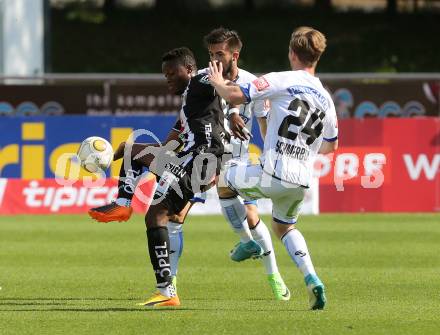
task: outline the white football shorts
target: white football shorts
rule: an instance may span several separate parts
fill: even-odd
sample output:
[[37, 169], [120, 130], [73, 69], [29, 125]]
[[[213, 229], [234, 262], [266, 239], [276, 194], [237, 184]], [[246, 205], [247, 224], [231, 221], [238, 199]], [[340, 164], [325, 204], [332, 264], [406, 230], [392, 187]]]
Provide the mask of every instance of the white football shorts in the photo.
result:
[[283, 224], [292, 224], [296, 223], [306, 191], [304, 187], [282, 181], [264, 172], [261, 165], [240, 165], [232, 165], [227, 169], [223, 179], [227, 186], [236, 191], [245, 200], [254, 200], [263, 198], [267, 198], [271, 199], [273, 204], [272, 215], [275, 222]]

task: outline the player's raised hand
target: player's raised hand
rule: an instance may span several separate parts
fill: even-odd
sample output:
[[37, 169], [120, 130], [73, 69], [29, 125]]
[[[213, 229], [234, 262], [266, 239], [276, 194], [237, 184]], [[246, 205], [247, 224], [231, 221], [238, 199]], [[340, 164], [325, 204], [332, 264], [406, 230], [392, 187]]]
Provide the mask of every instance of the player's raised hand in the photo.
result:
[[233, 113], [232, 113], [229, 118], [229, 126], [233, 136], [243, 141], [245, 141], [250, 139], [250, 137], [245, 124], [243, 120], [240, 116], [239, 114]]
[[208, 76], [209, 80], [213, 86], [224, 83], [224, 79], [222, 74], [223, 72], [223, 67], [221, 62], [214, 62], [210, 61], [209, 64], [209, 72]]

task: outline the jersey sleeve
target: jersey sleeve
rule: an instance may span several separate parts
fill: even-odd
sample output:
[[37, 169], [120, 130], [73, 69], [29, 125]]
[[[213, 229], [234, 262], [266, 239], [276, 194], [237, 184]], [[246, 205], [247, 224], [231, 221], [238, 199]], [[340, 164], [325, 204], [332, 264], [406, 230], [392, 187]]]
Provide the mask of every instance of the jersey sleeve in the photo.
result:
[[269, 110], [268, 100], [257, 100], [253, 102], [252, 112], [255, 117], [262, 118], [266, 118]]
[[274, 97], [280, 92], [280, 86], [278, 82], [276, 73], [269, 73], [254, 80], [248, 83], [240, 85], [240, 89], [241, 89], [248, 103], [255, 100], [262, 100]]
[[329, 111], [324, 119], [324, 124], [323, 137], [324, 141], [331, 142], [335, 142], [338, 138], [338, 123], [335, 108], [333, 104], [331, 104], [331, 107]]

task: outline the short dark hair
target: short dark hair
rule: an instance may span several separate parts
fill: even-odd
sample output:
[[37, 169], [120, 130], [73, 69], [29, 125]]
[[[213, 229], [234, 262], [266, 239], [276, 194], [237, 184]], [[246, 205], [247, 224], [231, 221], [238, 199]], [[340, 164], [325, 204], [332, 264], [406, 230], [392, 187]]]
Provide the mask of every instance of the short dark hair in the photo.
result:
[[162, 62], [169, 62], [174, 61], [179, 63], [186, 67], [192, 67], [193, 71], [196, 71], [197, 69], [196, 61], [193, 53], [189, 48], [185, 47], [180, 47], [171, 50], [163, 54], [162, 58]]
[[236, 51], [240, 52], [242, 47], [242, 42], [237, 32], [223, 27], [220, 27], [213, 30], [207, 34], [204, 38], [204, 42], [206, 47], [213, 44], [223, 43], [226, 42], [229, 50], [233, 52]]

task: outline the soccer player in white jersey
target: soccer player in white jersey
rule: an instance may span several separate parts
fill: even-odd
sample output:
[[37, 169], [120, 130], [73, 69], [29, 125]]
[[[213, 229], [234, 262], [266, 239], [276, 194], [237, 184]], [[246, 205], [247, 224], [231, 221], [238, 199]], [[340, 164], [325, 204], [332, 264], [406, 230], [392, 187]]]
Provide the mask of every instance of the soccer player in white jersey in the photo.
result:
[[[219, 195], [222, 213], [233, 230], [240, 238], [240, 242], [231, 253], [231, 258], [235, 261], [241, 261], [253, 257], [261, 257], [265, 268], [269, 284], [277, 300], [290, 300], [290, 293], [279, 272], [269, 230], [258, 214], [256, 199], [243, 200], [238, 197], [236, 193], [224, 186], [217, 189]], [[247, 165], [249, 160], [249, 141], [243, 128], [247, 128], [247, 133], [251, 132], [253, 115], [255, 115], [259, 123], [263, 138], [266, 130], [266, 111], [263, 100], [255, 102], [244, 103], [232, 108], [226, 108], [228, 122], [225, 126], [239, 138], [232, 138], [232, 158], [225, 164], [229, 166], [236, 165]], [[218, 28], [213, 30], [205, 36], [204, 41], [209, 53], [210, 60], [222, 63], [224, 69], [223, 74], [229, 80], [237, 84], [243, 84], [255, 80], [256, 76], [238, 67], [238, 60], [242, 44], [239, 35], [234, 31], [224, 28]], [[183, 224], [186, 214], [181, 217], [174, 217], [168, 224], [168, 229], [170, 240], [170, 250], [173, 251], [170, 257], [171, 267], [173, 278], [177, 276], [179, 258], [182, 253], [183, 241]], [[192, 201], [203, 200], [203, 196], [197, 193]], [[208, 71], [206, 69], [198, 72]]]
[[315, 270], [304, 237], [295, 226], [304, 197], [304, 192], [309, 186], [313, 171], [314, 160], [318, 153], [328, 154], [338, 148], [338, 133], [336, 111], [330, 95], [324, 88], [318, 78], [314, 76], [317, 63], [326, 46], [326, 38], [321, 32], [309, 27], [301, 27], [292, 32], [288, 55], [292, 71], [270, 73], [244, 85], [232, 86], [225, 82], [222, 75], [222, 65], [211, 61], [209, 79], [219, 95], [232, 104], [240, 104], [269, 98], [271, 108], [269, 115], [262, 160], [260, 165], [234, 166], [227, 170], [224, 180], [227, 185], [246, 199], [271, 198], [273, 203], [272, 223], [274, 231], [283, 243], [289, 254], [303, 275], [309, 294], [309, 301], [311, 309], [323, 309], [326, 302], [324, 287]]

